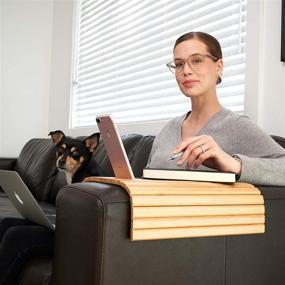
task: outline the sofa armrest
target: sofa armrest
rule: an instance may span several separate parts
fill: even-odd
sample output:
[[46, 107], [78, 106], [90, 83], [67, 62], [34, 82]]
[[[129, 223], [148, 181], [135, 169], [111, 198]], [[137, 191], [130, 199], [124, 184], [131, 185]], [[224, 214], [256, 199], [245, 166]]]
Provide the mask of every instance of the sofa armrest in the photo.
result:
[[17, 159], [15, 158], [0, 158], [0, 169], [3, 170], [13, 170], [15, 166]]
[[102, 183], [78, 183], [63, 187], [58, 195], [56, 203], [57, 213], [55, 239], [55, 249], [53, 269], [53, 285], [63, 284], [108, 285], [114, 284], [118, 285], [143, 284], [163, 285], [177, 284], [184, 285], [193, 284], [198, 285], [206, 284], [219, 285], [224, 283], [225, 269], [225, 237], [158, 240], [152, 241], [130, 241], [129, 237], [130, 223], [130, 210], [129, 197], [121, 187]]
[[53, 269], [53, 284], [100, 284], [101, 263], [103, 259], [103, 245], [106, 226], [105, 222], [107, 213], [107, 208], [109, 204], [114, 203], [122, 204], [126, 210], [128, 206], [128, 195], [121, 189], [116, 189], [113, 192], [109, 185], [98, 183], [77, 183], [71, 185], [65, 186], [59, 193], [56, 200], [56, 214], [55, 251]]

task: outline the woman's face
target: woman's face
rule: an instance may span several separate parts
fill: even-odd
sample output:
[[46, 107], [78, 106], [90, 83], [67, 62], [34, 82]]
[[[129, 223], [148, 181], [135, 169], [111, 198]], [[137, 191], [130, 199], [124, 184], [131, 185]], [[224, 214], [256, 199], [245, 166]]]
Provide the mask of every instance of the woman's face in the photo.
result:
[[[215, 61], [208, 56], [203, 55], [210, 55], [205, 44], [201, 41], [194, 39], [190, 39], [192, 40], [187, 40], [177, 45], [174, 51], [174, 60], [177, 66], [183, 66], [180, 71], [176, 71], [175, 75], [179, 87], [183, 94], [184, 94], [188, 97], [198, 97], [196, 96], [211, 94], [209, 95], [215, 94], [216, 87], [216, 83], [218, 78], [221, 74], [223, 69], [223, 63], [221, 59]], [[195, 55], [202, 55], [202, 57], [197, 57], [196, 59]], [[194, 66], [192, 67], [186, 62], [191, 62], [189, 63]]]

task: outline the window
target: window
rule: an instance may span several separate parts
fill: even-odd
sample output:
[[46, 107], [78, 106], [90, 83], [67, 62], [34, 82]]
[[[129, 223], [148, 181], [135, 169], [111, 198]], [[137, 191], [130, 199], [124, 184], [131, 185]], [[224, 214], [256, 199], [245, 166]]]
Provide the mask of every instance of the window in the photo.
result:
[[176, 84], [174, 76], [170, 73], [165, 64], [172, 59], [172, 50], [175, 40], [181, 35], [190, 31], [203, 31], [214, 35], [220, 42], [222, 46], [225, 67], [223, 75], [223, 81], [218, 88], [218, 95], [222, 104], [233, 111], [242, 112], [244, 108], [245, 50], [246, 0], [163, 0], [159, 1], [145, 0], [83, 0], [79, 2], [73, 87], [71, 110], [71, 128], [96, 125], [95, 118], [97, 114], [112, 114], [118, 123], [127, 123], [152, 122], [169, 119], [189, 110], [189, 100], [181, 94]]

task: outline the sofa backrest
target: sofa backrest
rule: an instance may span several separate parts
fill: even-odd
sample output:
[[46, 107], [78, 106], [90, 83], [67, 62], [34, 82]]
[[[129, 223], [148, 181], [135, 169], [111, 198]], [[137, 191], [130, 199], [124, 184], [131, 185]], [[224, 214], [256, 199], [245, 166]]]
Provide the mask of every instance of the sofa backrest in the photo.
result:
[[[37, 200], [52, 203], [54, 203], [59, 190], [66, 184], [65, 174], [56, 168], [56, 150], [54, 145], [50, 139], [41, 139], [35, 138], [27, 142], [23, 148], [15, 165], [15, 169], [20, 175], [34, 196]], [[154, 136], [132, 135], [122, 136], [123, 142], [135, 176], [140, 178], [142, 175], [142, 168], [146, 165], [153, 141]], [[101, 176], [114, 176], [113, 171], [102, 140], [100, 142], [92, 157], [96, 165]]]
[[278, 136], [274, 135], [270, 136], [281, 146], [284, 148], [285, 148], [285, 138]]
[[[34, 196], [37, 200], [51, 202], [50, 196], [51, 192], [55, 179], [58, 174], [58, 171], [56, 167], [56, 162], [55, 147], [50, 139], [41, 139], [35, 138], [27, 142], [23, 148], [16, 162], [15, 169], [19, 174], [25, 182], [28, 187]], [[61, 187], [67, 183], [63, 181], [62, 185], [58, 185], [58, 187]]]
[[153, 144], [154, 138], [154, 136], [139, 136], [135, 145], [134, 144], [131, 150], [131, 153], [127, 154], [130, 159], [130, 163], [134, 173], [134, 176], [138, 178], [142, 177], [143, 173], [143, 168], [146, 166], [151, 149]]
[[[146, 164], [153, 144], [154, 136], [145, 136], [137, 134], [122, 136], [122, 140], [129, 160], [135, 177], [142, 177], [142, 171]], [[97, 165], [100, 176], [114, 176], [114, 174], [102, 140], [100, 142], [92, 158], [95, 160]]]
[[[37, 200], [54, 203], [58, 192], [66, 183], [65, 177], [64, 173], [57, 170], [56, 163], [55, 147], [50, 139], [32, 139], [25, 144], [15, 165], [15, 170], [19, 173]], [[122, 136], [122, 140], [132, 167], [135, 177], [142, 177], [142, 170], [146, 165], [152, 146], [154, 140], [154, 136], [146, 136], [135, 134]], [[114, 174], [102, 140], [100, 142], [92, 157], [95, 161], [94, 165], [96, 165], [100, 176], [114, 176]], [[285, 148], [285, 139], [277, 136], [271, 136], [275, 141], [283, 147]]]

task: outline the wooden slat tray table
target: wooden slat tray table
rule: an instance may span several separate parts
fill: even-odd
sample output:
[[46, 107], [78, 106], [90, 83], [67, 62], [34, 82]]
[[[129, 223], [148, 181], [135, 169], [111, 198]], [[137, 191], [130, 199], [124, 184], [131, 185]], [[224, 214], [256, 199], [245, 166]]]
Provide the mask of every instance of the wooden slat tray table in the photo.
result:
[[131, 240], [145, 240], [198, 237], [229, 235], [251, 234], [264, 233], [265, 229], [265, 211], [263, 198], [259, 190], [251, 184], [238, 182], [230, 184], [203, 182], [136, 179], [121, 179], [105, 177], [90, 177], [85, 181], [92, 181], [119, 185], [127, 191], [130, 197], [131, 205]]

